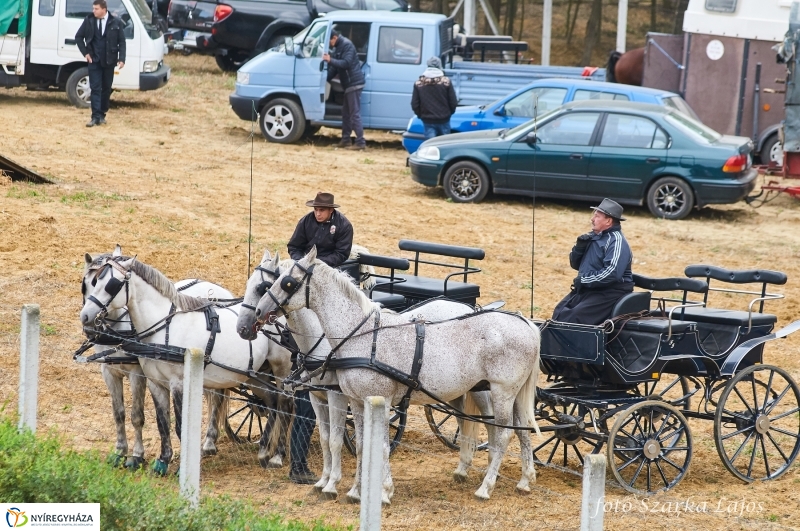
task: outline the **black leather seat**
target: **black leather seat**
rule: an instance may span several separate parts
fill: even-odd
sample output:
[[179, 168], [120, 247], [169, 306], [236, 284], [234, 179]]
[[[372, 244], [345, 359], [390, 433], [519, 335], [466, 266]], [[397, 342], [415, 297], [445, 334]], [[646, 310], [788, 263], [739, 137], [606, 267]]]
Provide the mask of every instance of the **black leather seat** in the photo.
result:
[[[633, 331], [668, 335], [670, 323], [669, 319], [648, 318], [646, 319], [637, 319], [626, 321], [620, 325], [624, 331]], [[680, 334], [686, 332], [691, 332], [697, 323], [689, 321], [683, 321], [672, 319], [672, 334]]]
[[[777, 316], [769, 314], [759, 313], [754, 312], [751, 314], [745, 311], [741, 311], [702, 307], [691, 307], [685, 308], [682, 317], [684, 320], [721, 325], [747, 327], [751, 315], [752, 317], [752, 326], [774, 325], [777, 321]], [[681, 317], [681, 309], [677, 309], [673, 314], [673, 318], [677, 318]]]
[[649, 311], [651, 299], [651, 292], [633, 292], [625, 295], [618, 300], [612, 311], [611, 318], [623, 315], [632, 314]]
[[426, 299], [444, 295], [449, 298], [458, 300], [477, 299], [480, 295], [480, 287], [475, 284], [458, 282], [451, 279], [447, 283], [447, 291], [445, 292], [444, 280], [403, 274], [394, 276], [398, 279], [404, 279], [405, 282], [390, 285], [386, 282], [378, 281], [374, 291], [387, 292], [391, 289], [395, 293], [416, 299]]
[[404, 296], [396, 293], [392, 294], [381, 292], [377, 291], [373, 291], [371, 299], [375, 302], [380, 303], [383, 307], [397, 311], [402, 311], [406, 306], [406, 301]]

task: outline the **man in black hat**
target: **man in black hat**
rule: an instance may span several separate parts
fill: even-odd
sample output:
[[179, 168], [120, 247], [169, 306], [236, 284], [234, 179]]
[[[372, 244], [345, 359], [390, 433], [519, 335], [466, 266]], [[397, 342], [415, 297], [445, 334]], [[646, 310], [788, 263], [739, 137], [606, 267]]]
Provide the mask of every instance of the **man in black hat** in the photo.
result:
[[[353, 239], [353, 227], [344, 215], [337, 211], [339, 205], [334, 203], [334, 194], [318, 192], [315, 199], [307, 202], [306, 206], [313, 207], [314, 211], [301, 218], [288, 244], [288, 252], [294, 260], [302, 259], [314, 245], [317, 250], [317, 258], [331, 267], [338, 267], [349, 257]], [[307, 466], [307, 457], [309, 442], [315, 425], [316, 417], [309, 399], [309, 391], [295, 391], [295, 416], [292, 428], [290, 446], [291, 465], [289, 477], [291, 481], [300, 484], [312, 484], [319, 480]]]
[[629, 245], [622, 233], [620, 222], [625, 220], [622, 206], [606, 197], [599, 206], [591, 207], [594, 211], [591, 219], [592, 231], [579, 236], [569, 256], [571, 268], [578, 270], [578, 276], [574, 279], [570, 294], [560, 301], [554, 310], [553, 319], [558, 321], [592, 325], [600, 324], [610, 317], [613, 307], [622, 296], [633, 291], [634, 287], [631, 268], [632, 254]]
[[94, 0], [92, 5], [93, 13], [85, 18], [75, 36], [76, 44], [88, 63], [88, 70], [91, 93], [91, 120], [85, 125], [89, 127], [105, 124], [105, 116], [109, 109], [115, 67], [123, 68], [126, 57], [126, 41], [124, 33], [124, 24], [119, 18], [115, 17], [108, 12], [106, 0]]

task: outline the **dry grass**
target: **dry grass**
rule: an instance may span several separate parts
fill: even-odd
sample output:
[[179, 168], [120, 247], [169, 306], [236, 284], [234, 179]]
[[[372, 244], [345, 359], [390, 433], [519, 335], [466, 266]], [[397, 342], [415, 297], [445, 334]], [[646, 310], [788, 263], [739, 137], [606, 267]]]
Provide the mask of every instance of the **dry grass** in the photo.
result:
[[[81, 343], [79, 282], [85, 252], [110, 251], [116, 243], [173, 279], [201, 276], [241, 294], [247, 273], [250, 170], [250, 124], [238, 120], [226, 105], [234, 77], [220, 73], [211, 58], [169, 56], [175, 75], [166, 88], [154, 93], [118, 93], [113, 96], [108, 126], [85, 129], [88, 112], [69, 108], [64, 95], [13, 90], [0, 92], [0, 105], [9, 124], [0, 140], [0, 152], [55, 179], [53, 186], [3, 185], [0, 197], [0, 398], [11, 409], [17, 398], [19, 317], [22, 304], [39, 303], [42, 309], [41, 366], [39, 426], [56, 430], [77, 447], [110, 450], [115, 439], [107, 392], [96, 367], [76, 366], [69, 355]], [[357, 242], [380, 254], [399, 255], [397, 239], [408, 238], [482, 247], [487, 251], [479, 279], [483, 304], [503, 297], [509, 309], [530, 310], [531, 201], [496, 196], [476, 206], [447, 203], [442, 193], [411, 182], [398, 136], [369, 132], [369, 151], [359, 154], [334, 149], [335, 132], [325, 131], [310, 143], [290, 146], [267, 144], [257, 135], [253, 147], [253, 261], [265, 248], [284, 250], [297, 219], [308, 212], [303, 203], [319, 190], [332, 191], [355, 227]], [[535, 492], [526, 498], [513, 492], [519, 465], [509, 458], [492, 500], [482, 504], [471, 497], [480, 480], [476, 471], [467, 485], [454, 484], [449, 477], [458, 457], [435, 441], [418, 411], [393, 462], [397, 492], [392, 506], [384, 511], [385, 529], [577, 529], [580, 509], [580, 478], [540, 467]], [[800, 204], [789, 198], [781, 198], [757, 211], [741, 204], [705, 209], [676, 224], [654, 219], [642, 208], [628, 208], [624, 229], [635, 254], [634, 271], [653, 276], [681, 275], [687, 263], [709, 263], [734, 268], [769, 268], [788, 272], [787, 299], [769, 305], [782, 326], [797, 318], [800, 295]], [[779, 481], [743, 486], [722, 468], [714, 448], [710, 423], [691, 422], [696, 441], [693, 465], [687, 479], [672, 492], [607, 515], [607, 529], [790, 529], [800, 516], [797, 465]], [[356, 522], [358, 507], [327, 501], [285, 480], [286, 471], [260, 470], [253, 452], [222, 442], [219, 455], [203, 462], [203, 489], [246, 497], [299, 518]], [[586, 203], [538, 201], [535, 216], [535, 314], [546, 318], [572, 281], [566, 258], [576, 235], [587, 231], [590, 212]], [[786, 368], [800, 379], [799, 335], [768, 345], [766, 360]], [[708, 505], [707, 513], [658, 512], [686, 499]], [[152, 458], [158, 447], [151, 410], [147, 410], [147, 456]], [[620, 488], [608, 487], [609, 501], [633, 501]], [[341, 493], [350, 487], [353, 461], [347, 457]], [[719, 305], [735, 305], [734, 299], [719, 298]], [[745, 511], [729, 504], [744, 499]], [[748, 513], [747, 503], [761, 504]]]

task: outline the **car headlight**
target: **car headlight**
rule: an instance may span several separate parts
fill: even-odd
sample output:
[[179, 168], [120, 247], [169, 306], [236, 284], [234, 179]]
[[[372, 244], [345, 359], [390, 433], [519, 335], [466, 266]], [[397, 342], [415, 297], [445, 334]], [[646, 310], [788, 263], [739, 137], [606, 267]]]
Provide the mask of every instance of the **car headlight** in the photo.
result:
[[154, 72], [158, 70], [160, 61], [158, 60], [148, 60], [143, 63], [143, 73], [150, 73]]
[[249, 83], [250, 77], [250, 73], [248, 72], [243, 72], [239, 71], [238, 73], [237, 71], [237, 83], [243, 85], [248, 85]]
[[434, 146], [422, 146], [417, 152], [417, 157], [423, 159], [429, 160], [436, 161], [440, 159], [440, 152], [438, 148]]

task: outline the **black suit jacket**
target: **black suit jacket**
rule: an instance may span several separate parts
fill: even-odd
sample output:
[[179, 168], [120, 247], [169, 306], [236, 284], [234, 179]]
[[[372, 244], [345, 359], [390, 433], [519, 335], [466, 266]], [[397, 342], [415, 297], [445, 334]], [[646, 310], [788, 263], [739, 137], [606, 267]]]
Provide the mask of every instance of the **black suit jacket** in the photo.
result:
[[317, 222], [313, 211], [301, 218], [287, 246], [289, 254], [294, 260], [300, 260], [309, 252], [312, 246], [317, 246], [317, 258], [331, 267], [337, 267], [347, 260], [351, 251], [353, 239], [353, 227], [347, 218], [337, 210], [333, 214], [329, 221], [322, 223]]
[[[124, 25], [120, 19], [114, 16], [109, 13], [105, 28], [106, 44], [106, 57], [102, 59], [92, 55], [93, 62], [99, 62], [104, 66], [113, 66], [120, 62], [125, 62], [126, 58], [126, 41], [124, 33]], [[85, 19], [75, 35], [75, 40], [80, 51], [83, 56], [92, 53], [89, 47], [97, 32], [96, 26], [98, 20], [92, 15], [88, 15]]]

